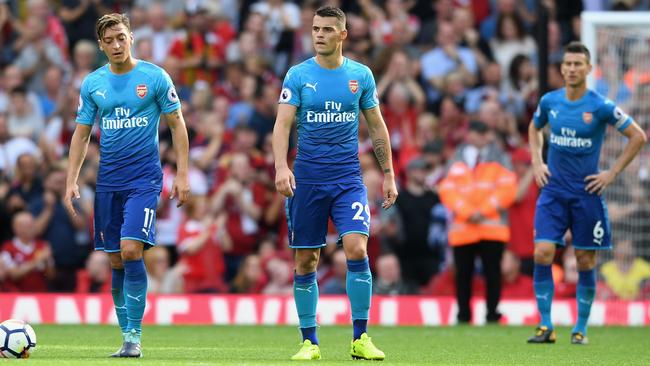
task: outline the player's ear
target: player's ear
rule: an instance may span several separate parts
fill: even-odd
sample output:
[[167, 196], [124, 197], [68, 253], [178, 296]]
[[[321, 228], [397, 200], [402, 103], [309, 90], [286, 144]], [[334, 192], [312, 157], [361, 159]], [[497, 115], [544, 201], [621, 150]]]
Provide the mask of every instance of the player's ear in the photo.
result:
[[345, 40], [347, 37], [348, 33], [347, 29], [343, 29], [340, 34], [341, 36], [341, 40]]
[[97, 42], [98, 42], [98, 46], [100, 50], [101, 51], [103, 52], [104, 51], [102, 45], [102, 43], [100, 39], [98, 39]]

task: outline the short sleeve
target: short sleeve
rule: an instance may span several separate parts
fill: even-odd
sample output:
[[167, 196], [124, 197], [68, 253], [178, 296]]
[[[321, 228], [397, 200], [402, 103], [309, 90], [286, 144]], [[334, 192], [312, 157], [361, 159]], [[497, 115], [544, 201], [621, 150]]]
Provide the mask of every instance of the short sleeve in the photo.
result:
[[368, 69], [366, 69], [366, 75], [364, 79], [364, 84], [362, 90], [362, 94], [360, 100], [360, 108], [363, 110], [371, 109], [379, 105], [378, 93], [377, 93], [375, 81], [372, 72]]
[[547, 101], [548, 97], [545, 94], [540, 100], [536, 110], [533, 116], [533, 120], [536, 128], [539, 129], [543, 128], [548, 122], [548, 117], [547, 108], [548, 110]]
[[621, 108], [616, 106], [611, 100], [606, 100], [602, 105], [599, 111], [599, 119], [602, 120], [616, 128], [619, 131], [624, 131], [632, 122], [632, 118], [627, 115]]
[[79, 102], [77, 113], [76, 122], [82, 124], [89, 125], [93, 125], [94, 123], [98, 108], [91, 96], [90, 83], [89, 79], [87, 76], [82, 83], [80, 91]]
[[300, 83], [299, 76], [295, 69], [291, 68], [287, 73], [284, 80], [278, 103], [283, 104], [290, 104], [298, 107], [301, 105], [300, 90]]
[[163, 114], [170, 113], [180, 108], [180, 101], [177, 93], [173, 83], [167, 72], [161, 69], [160, 74], [156, 96], [156, 100]]

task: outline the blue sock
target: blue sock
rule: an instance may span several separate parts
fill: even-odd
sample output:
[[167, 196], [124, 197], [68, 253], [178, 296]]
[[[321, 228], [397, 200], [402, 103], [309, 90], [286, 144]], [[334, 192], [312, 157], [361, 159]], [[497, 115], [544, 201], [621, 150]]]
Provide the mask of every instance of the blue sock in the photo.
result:
[[141, 333], [141, 325], [146, 303], [147, 281], [146, 271], [143, 259], [128, 261], [124, 261], [125, 279], [124, 289], [126, 306], [128, 323], [126, 332], [131, 332], [134, 328], [136, 337], [133, 342], [138, 344]]
[[584, 271], [579, 271], [579, 276], [576, 293], [576, 297], [578, 313], [578, 318], [575, 326], [573, 329], [573, 333], [582, 332], [582, 334], [586, 336], [587, 332], [587, 324], [592, 304], [595, 296], [596, 288], [596, 274], [595, 269]]
[[125, 273], [124, 269], [112, 269], [112, 280], [111, 291], [118, 322], [123, 334], [127, 332], [127, 312], [125, 304], [125, 298], [123, 290], [124, 284]]
[[316, 333], [316, 313], [319, 294], [316, 276], [316, 272], [312, 272], [304, 275], [299, 275], [294, 272], [294, 299], [299, 319], [300, 329], [304, 340], [309, 339], [312, 344], [318, 344], [318, 339]]
[[551, 265], [544, 265], [535, 263], [534, 270], [534, 289], [539, 313], [541, 318], [540, 322], [540, 326], [545, 326], [549, 329], [553, 329], [553, 325], [551, 319], [551, 308], [554, 292], [554, 285]]
[[372, 292], [372, 275], [369, 266], [368, 257], [360, 260], [348, 260], [347, 265], [348, 269], [346, 279], [346, 291], [350, 302], [353, 325], [353, 340], [359, 339], [362, 334], [366, 333]]

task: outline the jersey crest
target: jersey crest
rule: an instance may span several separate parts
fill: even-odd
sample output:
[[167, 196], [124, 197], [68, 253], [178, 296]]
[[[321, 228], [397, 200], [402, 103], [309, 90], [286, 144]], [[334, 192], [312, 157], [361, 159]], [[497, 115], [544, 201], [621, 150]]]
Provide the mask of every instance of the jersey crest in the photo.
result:
[[350, 80], [349, 83], [349, 88], [352, 93], [356, 93], [358, 90], [358, 81], [356, 80]]
[[583, 115], [583, 120], [586, 124], [590, 124], [593, 120], [593, 114], [589, 112], [584, 112]]
[[138, 84], [136, 88], [136, 93], [138, 97], [143, 98], [147, 95], [148, 90], [146, 85], [144, 84]]

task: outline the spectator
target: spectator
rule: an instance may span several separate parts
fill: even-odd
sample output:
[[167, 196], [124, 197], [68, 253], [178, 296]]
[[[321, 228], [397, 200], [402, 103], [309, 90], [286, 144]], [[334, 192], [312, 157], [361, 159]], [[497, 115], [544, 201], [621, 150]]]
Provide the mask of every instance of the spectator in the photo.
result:
[[86, 261], [85, 269], [77, 272], [77, 287], [76, 292], [81, 293], [107, 293], [111, 291], [111, 286], [110, 275], [111, 277], [110, 261], [108, 254], [102, 251], [92, 251]]
[[406, 178], [406, 185], [400, 191], [398, 200], [388, 219], [386, 237], [388, 247], [399, 258], [404, 280], [422, 286], [429, 282], [431, 277], [436, 274], [441, 262], [441, 254], [436, 243], [430, 235], [435, 219], [434, 214], [435, 208], [440, 202], [438, 195], [426, 186], [426, 178], [431, 167], [424, 159], [418, 157], [410, 161], [407, 166]]
[[223, 250], [225, 255], [226, 269], [226, 281], [231, 280], [234, 276], [243, 259], [254, 252], [257, 242], [260, 238], [261, 231], [260, 222], [266, 197], [266, 188], [255, 180], [255, 172], [251, 166], [249, 157], [241, 153], [234, 153], [231, 158], [229, 166], [229, 177], [219, 188], [212, 197], [212, 214], [217, 215], [225, 214], [227, 218], [224, 230], [221, 235], [226, 237], [227, 242], [237, 243], [234, 245], [228, 245], [224, 243]]
[[490, 42], [491, 49], [497, 63], [501, 66], [503, 78], [503, 82], [508, 83], [512, 81], [508, 72], [511, 62], [517, 54], [523, 54], [531, 59], [536, 56], [537, 48], [534, 39], [526, 33], [522, 20], [517, 13], [507, 15], [500, 15], [498, 19], [498, 26], [496, 36]]
[[452, 24], [456, 33], [460, 35], [461, 46], [466, 47], [472, 51], [479, 67], [481, 68], [493, 59], [492, 51], [490, 48], [489, 44], [474, 27], [474, 19], [470, 9], [466, 8], [458, 8], [453, 10], [452, 20]]
[[231, 292], [234, 293], [246, 294], [255, 293], [259, 293], [263, 287], [266, 281], [265, 276], [261, 267], [260, 261], [258, 255], [252, 254], [247, 256], [243, 259], [231, 284]]
[[387, 254], [381, 256], [377, 259], [376, 270], [377, 275], [373, 287], [373, 293], [377, 295], [401, 295], [417, 293], [417, 288], [402, 280], [400, 264], [398, 258], [393, 254]]
[[23, 35], [24, 43], [14, 63], [21, 71], [27, 82], [28, 89], [36, 93], [42, 93], [44, 89], [43, 79], [48, 66], [53, 65], [62, 68], [65, 66], [65, 57], [60, 48], [48, 37], [47, 30], [47, 24], [35, 14], [28, 17]]
[[179, 266], [181, 266], [184, 286], [184, 292], [195, 293], [226, 292], [227, 288], [223, 279], [225, 268], [223, 254], [216, 237], [219, 231], [224, 231], [225, 215], [217, 220], [207, 214], [207, 201], [205, 196], [193, 195], [185, 205], [185, 219], [180, 226], [178, 237]]
[[293, 286], [292, 281], [293, 277], [290, 264], [285, 260], [277, 257], [273, 257], [268, 260], [265, 265], [269, 280], [262, 290], [262, 293], [268, 295], [289, 295], [293, 294]]
[[264, 0], [254, 3], [251, 7], [252, 12], [261, 14], [266, 19], [265, 26], [270, 47], [274, 50], [275, 58], [275, 64], [273, 68], [276, 74], [281, 75], [288, 69], [288, 64], [293, 48], [294, 31], [300, 27], [300, 8], [294, 3], [282, 0]]
[[134, 30], [134, 37], [136, 40], [145, 39], [149, 40], [151, 45], [151, 50], [152, 62], [158, 65], [162, 65], [167, 57], [170, 47], [174, 40], [174, 33], [170, 26], [163, 4], [156, 2], [146, 8], [147, 18], [147, 24]]
[[445, 206], [453, 213], [453, 223], [449, 232], [449, 243], [452, 247], [456, 269], [456, 297], [459, 309], [457, 317], [459, 323], [468, 323], [472, 317], [470, 306], [472, 277], [474, 273], [474, 264], [476, 257], [480, 256], [487, 287], [487, 310], [486, 321], [497, 322], [501, 316], [497, 311], [501, 293], [501, 272], [500, 265], [504, 245], [508, 242], [510, 234], [505, 210], [514, 202], [517, 182], [515, 174], [511, 172], [509, 158], [495, 145], [490, 143], [487, 125], [482, 122], [473, 121], [470, 125], [466, 144], [459, 146], [450, 162], [448, 172], [440, 186], [440, 197]]
[[170, 260], [168, 252], [163, 248], [156, 246], [144, 252], [144, 258], [147, 271], [148, 293], [153, 294], [170, 294], [183, 292], [183, 284], [182, 280], [181, 267], [175, 267], [170, 270]]
[[114, 0], [63, 0], [57, 14], [62, 20], [69, 42], [70, 51], [72, 51], [77, 43], [83, 39], [94, 41], [98, 38], [95, 32], [95, 23], [98, 18], [110, 12], [110, 6]]
[[0, 167], [1, 175], [6, 178], [11, 178], [15, 175], [14, 171], [21, 155], [37, 156], [41, 154], [37, 146], [31, 139], [24, 137], [12, 137], [9, 132], [7, 113], [0, 112]]
[[605, 281], [606, 287], [600, 296], [601, 299], [615, 299], [631, 301], [637, 301], [645, 299], [642, 291], [643, 287], [650, 279], [650, 263], [635, 255], [634, 245], [632, 241], [628, 239], [618, 241], [614, 248], [614, 258], [601, 266], [600, 272]]
[[329, 277], [320, 286], [319, 291], [323, 294], [346, 294], [347, 261], [345, 253], [342, 249], [337, 249], [331, 256], [331, 267]]
[[49, 65], [45, 71], [43, 77], [43, 89], [39, 95], [41, 104], [41, 108], [47, 120], [51, 117], [63, 106], [66, 89], [62, 88], [63, 82], [63, 71], [58, 65]]
[[451, 72], [456, 71], [462, 75], [463, 82], [465, 86], [470, 87], [475, 84], [478, 71], [477, 61], [471, 50], [465, 47], [460, 46], [458, 38], [451, 23], [447, 22], [440, 23], [436, 35], [437, 46], [424, 54], [421, 59], [422, 75], [424, 79], [428, 84], [430, 90], [428, 99], [431, 101], [437, 101], [440, 97], [440, 93], [443, 89], [444, 76]]
[[44, 192], [41, 198], [30, 205], [30, 211], [35, 215], [36, 219], [33, 227], [36, 235], [48, 241], [52, 249], [57, 274], [49, 284], [50, 291], [74, 292], [76, 288], [76, 271], [82, 267], [88, 251], [88, 242], [89, 238], [87, 224], [88, 220], [87, 215], [76, 202], [77, 215], [73, 216], [66, 210], [63, 204], [63, 198], [65, 191], [65, 184], [66, 174], [63, 168], [54, 168], [46, 177], [44, 185]]
[[511, 157], [514, 172], [517, 176], [518, 181], [518, 185], [514, 202], [508, 210], [510, 233], [510, 239], [508, 249], [520, 262], [520, 271], [524, 274], [532, 277], [533, 273], [534, 263], [533, 257], [534, 253], [534, 240], [533, 236], [534, 226], [534, 217], [537, 198], [539, 191], [537, 185], [534, 181], [530, 153], [525, 148], [520, 148], [512, 152]]
[[532, 276], [525, 276], [521, 275], [521, 262], [515, 254], [509, 250], [505, 250], [501, 261], [502, 283], [502, 295], [506, 298], [530, 298], [534, 292]]
[[5, 242], [2, 246], [0, 257], [7, 272], [8, 283], [8, 287], [14, 291], [29, 292], [45, 292], [48, 288], [47, 281], [53, 277], [55, 272], [51, 249], [47, 242], [40, 240], [36, 240], [35, 225], [34, 218], [31, 213], [23, 211], [16, 214], [12, 221], [12, 227], [15, 234], [13, 240]]
[[41, 199], [43, 192], [43, 185], [37, 171], [38, 167], [38, 161], [36, 157], [28, 153], [24, 153], [17, 158], [16, 165], [16, 175], [10, 191], [9, 190], [8, 206], [9, 212], [14, 212], [27, 209], [31, 207]]
[[73, 48], [73, 57], [72, 61], [73, 63], [72, 82], [73, 86], [80, 88], [84, 77], [95, 69], [97, 62], [97, 56], [98, 50], [97, 43], [89, 40], [79, 40]]
[[40, 105], [36, 104], [32, 104], [32, 100], [29, 99], [27, 91], [24, 86], [19, 86], [12, 89], [9, 94], [8, 123], [9, 134], [13, 137], [24, 137], [35, 140], [38, 140], [45, 127], [45, 121], [40, 111]]

